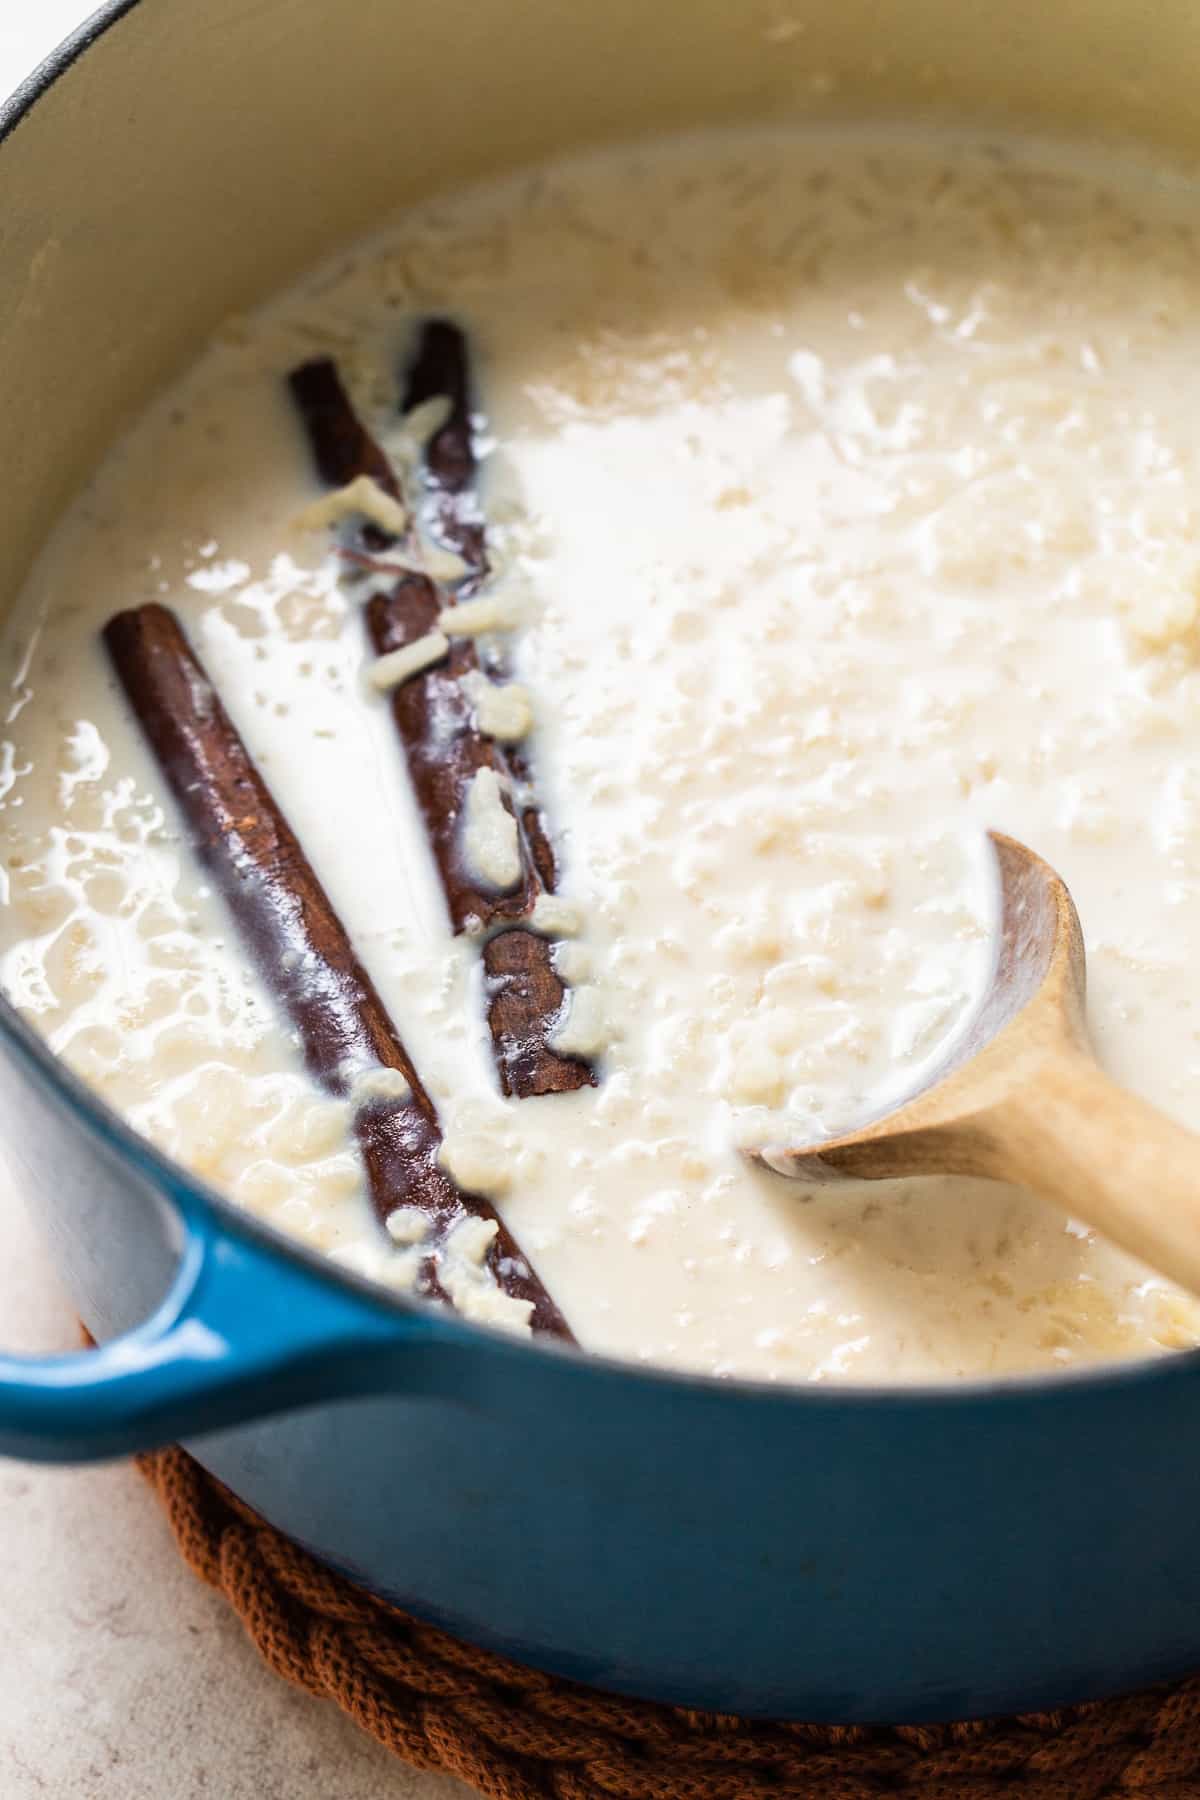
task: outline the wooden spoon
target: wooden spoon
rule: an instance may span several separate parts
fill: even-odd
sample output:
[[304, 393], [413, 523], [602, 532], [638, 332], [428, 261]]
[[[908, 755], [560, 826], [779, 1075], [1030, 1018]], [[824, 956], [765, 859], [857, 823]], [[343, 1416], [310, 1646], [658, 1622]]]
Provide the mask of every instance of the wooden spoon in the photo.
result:
[[1065, 884], [1048, 864], [1017, 841], [993, 831], [1001, 888], [999, 952], [991, 983], [974, 1024], [917, 1091], [851, 1133], [811, 1146], [757, 1150], [753, 1157], [777, 1172], [812, 1184], [949, 1173], [1000, 1179], [1026, 1185], [1088, 1223], [1162, 1273], [1200, 1294], [1200, 1138], [1113, 1082], [1093, 1060], [1085, 1020], [1085, 956], [1077, 913]]

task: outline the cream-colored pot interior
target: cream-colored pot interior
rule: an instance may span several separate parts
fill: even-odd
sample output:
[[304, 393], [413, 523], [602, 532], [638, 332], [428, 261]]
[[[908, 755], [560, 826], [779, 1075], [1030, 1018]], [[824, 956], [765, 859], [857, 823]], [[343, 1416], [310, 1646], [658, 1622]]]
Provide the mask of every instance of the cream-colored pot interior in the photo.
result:
[[1199, 133], [1200, 19], [1191, 0], [1012, 0], [997, 8], [950, 0], [430, 0], [200, 0], [186, 7], [144, 0], [117, 20], [19, 124], [0, 157], [0, 388], [5, 400], [6, 447], [0, 538], [0, 590], [10, 598], [55, 516], [117, 427], [186, 356], [206, 330], [420, 193], [574, 145], [716, 120], [919, 111], [975, 120], [1021, 118], [1033, 129], [1130, 135], [1189, 153]]

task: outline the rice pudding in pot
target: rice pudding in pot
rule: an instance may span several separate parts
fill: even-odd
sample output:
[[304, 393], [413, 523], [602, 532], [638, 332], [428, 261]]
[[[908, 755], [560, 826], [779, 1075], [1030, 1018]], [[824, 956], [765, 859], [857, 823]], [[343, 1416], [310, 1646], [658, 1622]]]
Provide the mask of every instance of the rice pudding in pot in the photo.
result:
[[[909, 1381], [1042, 1370], [1196, 1344], [1200, 1305], [1046, 1203], [1004, 1185], [951, 1178], [810, 1191], [749, 1163], [746, 1147], [830, 1135], [907, 1088], [967, 1023], [990, 973], [996, 926], [987, 827], [1009, 831], [1056, 865], [1075, 894], [1088, 943], [1091, 1031], [1106, 1068], [1186, 1124], [1200, 1113], [1200, 438], [1190, 386], [1200, 359], [1200, 246], [1192, 187], [1169, 170], [1049, 148], [892, 132], [720, 133], [593, 155], [429, 202], [251, 318], [235, 320], [114, 450], [46, 548], [6, 629], [11, 684], [0, 786], [2, 984], [62, 1058], [147, 1136], [258, 1216], [398, 1291], [436, 1291], [468, 1316], [521, 1332], [540, 1324], [531, 1270], [585, 1349], [711, 1373], [796, 1381]], [[271, 962], [220, 873], [262, 822], [233, 812], [204, 855], [177, 762], [218, 721], [259, 773], [403, 1046], [403, 1059], [318, 1060], [305, 1020], [309, 950]], [[413, 1105], [422, 1101], [441, 1193], [469, 1199], [438, 1236], [423, 1191], [386, 1193], [360, 1119]], [[149, 719], [129, 658], [175, 658]]]

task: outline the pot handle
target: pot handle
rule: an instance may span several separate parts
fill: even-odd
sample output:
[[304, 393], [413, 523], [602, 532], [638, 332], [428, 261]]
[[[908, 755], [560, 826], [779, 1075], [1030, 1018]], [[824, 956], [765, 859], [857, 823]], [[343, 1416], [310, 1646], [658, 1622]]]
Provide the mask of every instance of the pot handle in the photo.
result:
[[120, 1457], [307, 1405], [386, 1391], [430, 1391], [430, 1361], [444, 1369], [444, 1358], [427, 1354], [456, 1337], [453, 1327], [420, 1309], [408, 1314], [332, 1283], [304, 1266], [198, 1215], [188, 1219], [182, 1259], [167, 1297], [144, 1323], [96, 1349], [43, 1357], [0, 1357], [0, 1454], [33, 1461], [74, 1463]]

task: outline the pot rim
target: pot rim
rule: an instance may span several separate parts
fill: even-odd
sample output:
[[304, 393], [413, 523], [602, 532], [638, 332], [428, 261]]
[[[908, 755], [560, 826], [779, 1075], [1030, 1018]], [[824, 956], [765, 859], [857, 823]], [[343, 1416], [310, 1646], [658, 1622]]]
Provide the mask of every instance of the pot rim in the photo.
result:
[[85, 52], [125, 16], [134, 10], [141, 0], [102, 0], [101, 4], [37, 64], [10, 95], [0, 97], [0, 145], [20, 125], [38, 103]]
[[[436, 1327], [442, 1343], [455, 1339], [464, 1347], [501, 1349], [520, 1357], [552, 1356], [570, 1364], [580, 1375], [615, 1376], [646, 1386], [720, 1393], [736, 1403], [767, 1403], [799, 1412], [842, 1406], [853, 1412], [907, 1410], [937, 1404], [952, 1408], [1050, 1402], [1060, 1397], [1178, 1382], [1200, 1374], [1200, 1347], [1063, 1370], [899, 1384], [816, 1384], [721, 1376], [637, 1363], [600, 1352], [579, 1351], [552, 1341], [517, 1338], [496, 1328], [474, 1323], [435, 1303], [399, 1294], [348, 1270], [237, 1205], [132, 1129], [102, 1097], [78, 1078], [0, 992], [0, 1048], [24, 1065], [72, 1111], [87, 1131], [128, 1163], [146, 1170], [159, 1193], [182, 1196], [187, 1208], [213, 1219], [225, 1234], [250, 1241], [273, 1257], [314, 1274], [333, 1289], [356, 1293], [400, 1317], [423, 1318]], [[0, 147], [89, 49], [142, 4], [142, 0], [107, 0], [49, 53], [0, 105]], [[182, 1212], [180, 1199], [168, 1203]]]

